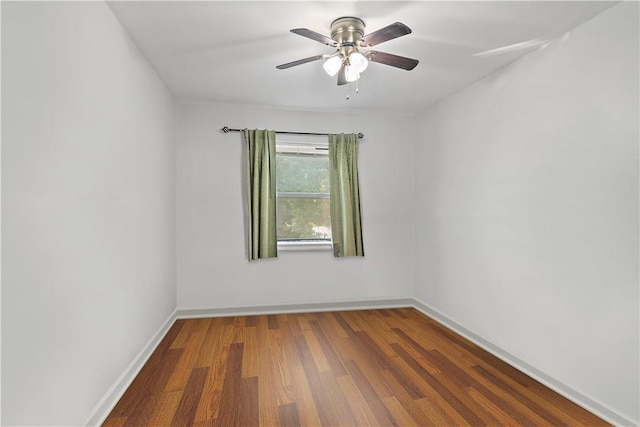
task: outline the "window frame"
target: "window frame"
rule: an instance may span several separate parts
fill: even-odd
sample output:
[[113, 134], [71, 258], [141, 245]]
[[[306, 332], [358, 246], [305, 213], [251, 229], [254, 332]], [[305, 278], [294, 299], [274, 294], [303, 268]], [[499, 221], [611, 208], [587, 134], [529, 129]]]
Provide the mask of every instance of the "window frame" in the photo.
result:
[[[328, 157], [328, 141], [325, 137], [321, 139], [317, 137], [309, 138], [301, 138], [299, 135], [294, 138], [278, 135], [276, 136], [276, 157], [281, 154], [286, 155], [313, 156]], [[310, 239], [288, 240], [281, 240], [277, 237], [277, 246], [279, 251], [331, 251], [333, 247], [333, 242], [331, 238], [325, 239]], [[330, 198], [330, 193], [281, 192], [277, 190], [276, 195], [276, 203], [279, 197], [302, 198]]]

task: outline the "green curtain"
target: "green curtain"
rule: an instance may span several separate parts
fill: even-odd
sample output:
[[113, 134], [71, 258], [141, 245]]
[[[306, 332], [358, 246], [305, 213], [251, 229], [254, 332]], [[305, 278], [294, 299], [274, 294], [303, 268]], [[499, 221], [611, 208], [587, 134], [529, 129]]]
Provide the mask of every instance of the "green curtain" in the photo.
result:
[[243, 129], [243, 136], [245, 147], [245, 167], [246, 171], [248, 220], [248, 257], [249, 261], [265, 258], [277, 257], [276, 216], [276, 162], [275, 131], [271, 130], [255, 130]]
[[360, 200], [358, 170], [358, 140], [356, 134], [331, 134], [329, 138], [330, 184], [330, 213], [334, 256], [338, 257], [353, 256], [364, 256], [361, 225]]

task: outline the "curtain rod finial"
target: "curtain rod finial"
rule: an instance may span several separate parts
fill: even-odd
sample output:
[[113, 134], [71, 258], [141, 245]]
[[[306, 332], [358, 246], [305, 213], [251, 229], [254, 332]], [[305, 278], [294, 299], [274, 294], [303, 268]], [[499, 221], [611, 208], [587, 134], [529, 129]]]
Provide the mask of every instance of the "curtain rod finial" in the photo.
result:
[[225, 127], [221, 128], [221, 130], [223, 133], [227, 133], [231, 131], [230, 130], [227, 126], [223, 126]]
[[360, 132], [360, 133], [357, 134], [358, 139], [362, 139], [364, 136], [364, 134]]

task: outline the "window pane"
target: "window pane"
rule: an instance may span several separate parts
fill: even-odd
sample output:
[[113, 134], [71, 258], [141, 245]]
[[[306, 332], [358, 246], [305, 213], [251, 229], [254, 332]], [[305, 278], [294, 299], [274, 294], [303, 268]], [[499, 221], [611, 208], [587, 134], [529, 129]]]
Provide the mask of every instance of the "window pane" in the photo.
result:
[[278, 221], [278, 228], [277, 230], [278, 240], [299, 239], [330, 239], [331, 235], [329, 209], [329, 198], [306, 198], [280, 197], [277, 199]]
[[328, 170], [329, 166], [328, 156], [310, 156], [279, 154], [276, 157], [277, 182], [276, 185], [278, 192], [296, 192], [325, 193], [329, 193], [329, 174]]

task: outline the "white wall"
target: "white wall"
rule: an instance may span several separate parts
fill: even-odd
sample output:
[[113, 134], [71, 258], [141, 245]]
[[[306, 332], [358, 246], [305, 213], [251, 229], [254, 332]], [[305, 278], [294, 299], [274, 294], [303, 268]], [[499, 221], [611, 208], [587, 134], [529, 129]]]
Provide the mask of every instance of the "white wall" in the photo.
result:
[[[349, 114], [290, 111], [224, 104], [181, 104], [177, 113], [178, 151], [173, 150], [174, 127], [169, 93], [103, 3], [2, 3], [2, 382], [3, 424], [78, 425], [176, 306], [176, 255], [179, 275], [178, 306], [183, 309], [354, 300], [416, 296], [436, 310], [567, 385], [638, 421], [638, 3], [617, 6], [572, 32], [570, 39], [535, 53], [430, 109], [418, 119], [384, 114]], [[280, 259], [248, 263], [245, 255], [240, 136], [217, 131], [223, 126], [317, 131], [362, 131], [367, 135], [360, 152], [365, 258], [334, 259], [330, 252], [281, 253]], [[178, 189], [174, 199], [175, 159]]]
[[416, 144], [416, 297], [437, 311], [578, 392], [637, 422], [639, 418], [638, 167], [638, 74], [638, 2], [619, 4], [572, 31], [568, 38], [533, 53], [427, 110], [420, 119], [419, 140]]
[[102, 2], [48, 2], [36, 3], [2, 2], [2, 371], [3, 425], [79, 425], [114, 381], [175, 309], [175, 258], [174, 217], [175, 141], [171, 97], [159, 78], [126, 35], [108, 7]]
[[[412, 161], [415, 123], [411, 118], [380, 114], [349, 114], [291, 111], [242, 106], [186, 103], [178, 106], [177, 187], [178, 308], [182, 309], [240, 307], [273, 304], [307, 303], [411, 296], [413, 279], [412, 248], [413, 188]], [[249, 263], [246, 258], [243, 207], [242, 141], [239, 133], [222, 134], [219, 129], [225, 125], [234, 128], [244, 127], [317, 132], [363, 132], [367, 137], [361, 144], [359, 158], [365, 258], [335, 259], [331, 252], [280, 252], [280, 258]]]

